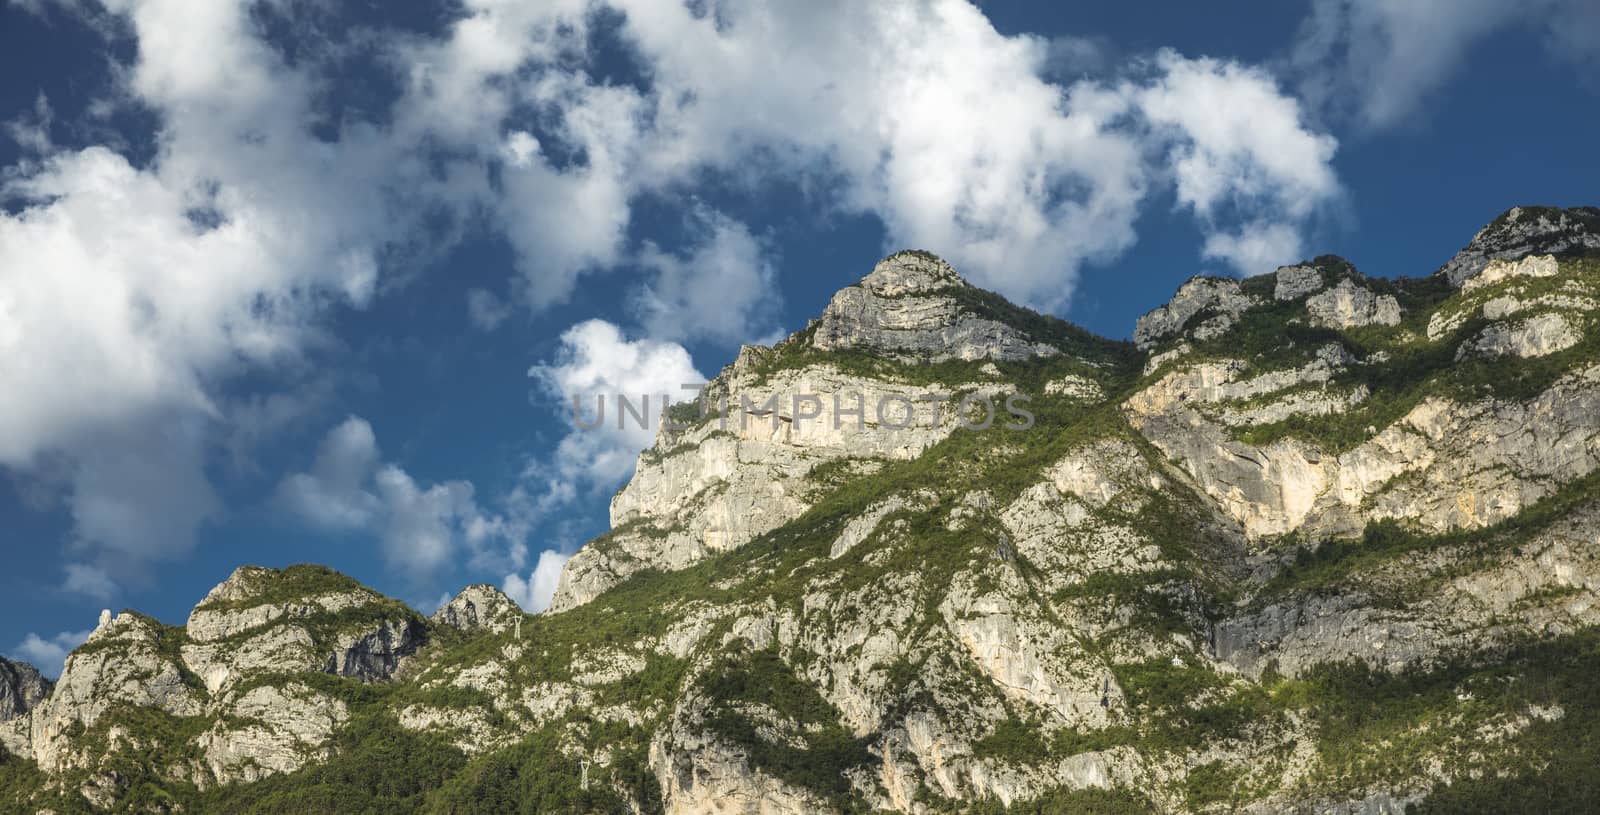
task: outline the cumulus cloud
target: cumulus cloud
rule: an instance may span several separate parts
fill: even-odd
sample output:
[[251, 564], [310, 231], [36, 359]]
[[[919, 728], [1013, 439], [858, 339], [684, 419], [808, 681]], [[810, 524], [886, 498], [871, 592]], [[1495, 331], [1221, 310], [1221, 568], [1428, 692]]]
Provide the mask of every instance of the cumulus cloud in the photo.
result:
[[1036, 304], [1057, 305], [1069, 295], [1080, 263], [1119, 252], [1135, 238], [1131, 226], [1145, 186], [1136, 139], [1111, 129], [1123, 109], [1091, 85], [1060, 88], [1039, 76], [1053, 58], [1050, 43], [1037, 37], [1000, 35], [976, 8], [965, 2], [830, 4], [826, 10], [783, 4], [730, 4], [707, 16], [680, 5], [627, 2], [627, 29], [650, 66], [658, 97], [657, 132], [661, 146], [644, 153], [648, 176], [674, 177], [686, 168], [708, 164], [739, 173], [776, 172], [838, 182], [838, 205], [875, 214], [885, 223], [892, 245], [926, 247], [947, 256], [980, 282]]
[[476, 569], [505, 564], [518, 567], [525, 556], [522, 526], [502, 515], [492, 514], [479, 507], [471, 482], [452, 481], [423, 485], [396, 464], [384, 463], [369, 422], [353, 415], [331, 430], [324, 439], [310, 471], [289, 475], [279, 485], [279, 500], [290, 511], [307, 522], [328, 530], [371, 534], [379, 540], [388, 565], [419, 582], [446, 566], [456, 556], [466, 556]]
[[[618, 376], [631, 376], [623, 351], [667, 359], [665, 392], [694, 370], [674, 341], [738, 342], [768, 329], [776, 290], [770, 254], [738, 214], [694, 206], [684, 245], [647, 244], [634, 223], [634, 206], [645, 196], [679, 201], [710, 177], [758, 191], [773, 181], [800, 186], [816, 207], [877, 215], [893, 247], [918, 246], [945, 254], [978, 282], [1046, 309], [1067, 303], [1082, 265], [1115, 257], [1135, 241], [1134, 222], [1154, 185], [1174, 182], [1211, 237], [1206, 253], [1249, 270], [1284, 247], [1329, 192], [1331, 140], [1310, 133], [1265, 75], [1232, 64], [1167, 56], [1114, 76], [1103, 49], [1068, 40], [1001, 34], [966, 0], [810, 4], [610, 2], [567, 0], [540, 4], [471, 0], [439, 36], [375, 34], [400, 93], [383, 117], [328, 119], [322, 105], [332, 63], [313, 35], [292, 61], [262, 36], [258, 16], [277, 12], [241, 1], [109, 0], [65, 6], [97, 18], [109, 38], [129, 37], [113, 94], [159, 120], [156, 156], [138, 165], [111, 146], [61, 147], [50, 141], [47, 105], [11, 136], [39, 154], [10, 172], [0, 215], [0, 376], [16, 396], [0, 402], [0, 466], [19, 473], [57, 472], [74, 514], [69, 584], [102, 592], [143, 563], [182, 556], [219, 505], [205, 465], [233, 434], [230, 383], [261, 380], [315, 352], [332, 312], [363, 307], [406, 278], [393, 272], [487, 223], [514, 251], [519, 305], [540, 309], [568, 298], [585, 273], [624, 264], [643, 268], [633, 312], [650, 342], [591, 328], [567, 339], [568, 361], [543, 368], [563, 395], [584, 353], [616, 354]], [[474, 502], [455, 482], [424, 486], [380, 466], [338, 503], [305, 512], [368, 512], [410, 538], [415, 570], [436, 560]], [[591, 484], [621, 477], [648, 433], [569, 433], [554, 457]], [[590, 35], [613, 25], [639, 81], [616, 81], [598, 68]], [[466, 295], [472, 323], [489, 329], [506, 318], [506, 304], [483, 291]], [[425, 504], [421, 519], [360, 504], [415, 499]], [[143, 534], [122, 521], [132, 513], [162, 520]], [[1200, 115], [1188, 92], [1225, 103]], [[1257, 134], [1238, 124], [1245, 113], [1266, 115]], [[157, 455], [145, 446], [155, 437], [174, 441]], [[300, 28], [324, 24], [313, 8]]]
[[[494, 208], [508, 228], [533, 304], [564, 298], [585, 271], [625, 260], [634, 200], [645, 194], [679, 195], [710, 171], [756, 187], [777, 177], [812, 190], [817, 205], [870, 213], [885, 223], [889, 245], [924, 247], [944, 254], [980, 283], [1037, 306], [1055, 309], [1068, 301], [1082, 264], [1110, 259], [1134, 243], [1138, 210], [1167, 168], [1151, 158], [1178, 141], [1190, 146], [1178, 175], [1195, 195], [1238, 193], [1299, 201], [1293, 194], [1310, 191], [1313, 208], [1327, 185], [1332, 141], [1306, 132], [1293, 105], [1263, 73], [1228, 64], [1163, 55], [1143, 94], [1116, 77], [1084, 78], [1107, 71], [1105, 49], [1087, 41], [1002, 35], [966, 0], [925, 0], [816, 6], [727, 2], [711, 12], [693, 4], [616, 0], [622, 40], [631, 46], [645, 82], [614, 84], [580, 70], [593, 17], [582, 4], [557, 3], [539, 11], [496, 3], [471, 3], [445, 39], [407, 51], [415, 67], [407, 120], [451, 120], [455, 126], [428, 125], [497, 156], [504, 162], [503, 197]], [[679, 304], [719, 318], [705, 336], [726, 341], [740, 330], [739, 314], [723, 319], [708, 276], [682, 272], [699, 252], [750, 254], [737, 227], [714, 214], [698, 249], [645, 253], [658, 278], [646, 288], [641, 317], [647, 329], [683, 333], [656, 316]], [[1219, 128], [1185, 107], [1181, 95], [1190, 91], [1237, 104]], [[1271, 131], [1253, 143], [1245, 131], [1253, 101], [1265, 102]], [[531, 111], [543, 123], [539, 133], [503, 123], [525, 121]], [[1228, 229], [1235, 213], [1207, 211], [1202, 216]], [[739, 276], [741, 295], [760, 274]]]
[[62, 632], [47, 638], [31, 632], [27, 634], [23, 641], [14, 649], [13, 653], [36, 668], [45, 676], [53, 679], [60, 676], [64, 661], [71, 651], [86, 641], [92, 630], [74, 632], [70, 631]]
[[[568, 420], [570, 430], [558, 445], [554, 458], [550, 490], [562, 491], [562, 486], [578, 482], [594, 486], [613, 486], [632, 472], [638, 453], [652, 443], [664, 404], [685, 401], [695, 395], [683, 386], [703, 384], [707, 379], [695, 369], [687, 351], [679, 344], [649, 339], [629, 340], [616, 325], [600, 320], [589, 320], [569, 328], [561, 337], [562, 346], [555, 359], [530, 368], [529, 374]], [[646, 421], [641, 423], [620, 408], [619, 397], [626, 398], [634, 410], [642, 412]]]
[[1337, 116], [1351, 117], [1371, 130], [1405, 124], [1428, 96], [1440, 88], [1461, 68], [1475, 47], [1494, 47], [1489, 35], [1516, 27], [1532, 28], [1535, 36], [1544, 37], [1555, 57], [1572, 62], [1581, 72], [1593, 67], [1600, 53], [1600, 10], [1589, 0], [1532, 0], [1520, 4], [1493, 0], [1314, 0], [1311, 15], [1302, 27], [1289, 62], [1299, 74], [1302, 93]]
[[[1243, 274], [1259, 274], [1301, 258], [1300, 224], [1339, 197], [1341, 189], [1330, 164], [1338, 142], [1331, 137], [1308, 131], [1299, 103], [1282, 93], [1273, 77], [1261, 70], [1210, 59], [1186, 59], [1172, 52], [1162, 52], [1156, 60], [1161, 72], [1155, 82], [1134, 92], [1135, 101], [1158, 135], [1170, 141], [1168, 156], [1179, 203], [1195, 212], [1208, 236], [1202, 254], [1227, 261]], [[1243, 221], [1231, 232], [1217, 228], [1228, 221]]]
[[1223, 233], [1208, 235], [1202, 251], [1205, 257], [1223, 261], [1244, 275], [1262, 274], [1305, 256], [1300, 235], [1293, 227], [1280, 223], [1250, 224], [1237, 233]]
[[217, 384], [247, 369], [280, 365], [296, 355], [327, 303], [365, 304], [376, 289], [376, 246], [393, 233], [376, 175], [389, 158], [371, 144], [323, 144], [308, 134], [310, 84], [255, 36], [245, 8], [233, 3], [207, 3], [202, 9], [166, 2], [115, 2], [105, 10], [126, 17], [140, 43], [137, 60], [125, 70], [126, 93], [162, 117], [161, 153], [145, 167], [104, 146], [60, 150], [17, 167], [2, 192], [8, 206], [0, 215], [0, 373], [12, 396], [0, 403], [0, 466], [33, 474], [44, 460], [61, 461], [74, 520], [67, 587], [104, 593], [115, 587], [106, 575], [136, 573], [150, 561], [180, 556], [192, 546], [197, 527], [218, 508], [205, 472], [207, 449], [224, 415]]
[[525, 580], [519, 573], [507, 574], [503, 581], [502, 590], [525, 610], [531, 613], [541, 613], [548, 608], [558, 585], [562, 568], [570, 556], [553, 550], [541, 551], [537, 564]]
[[770, 324], [778, 305], [776, 272], [758, 240], [745, 225], [701, 205], [691, 212], [692, 226], [699, 240], [683, 255], [669, 253], [650, 243], [646, 246], [640, 262], [655, 272], [655, 279], [646, 284], [635, 302], [647, 335], [664, 340], [707, 338], [733, 344], [752, 341], [755, 336], [770, 332]]

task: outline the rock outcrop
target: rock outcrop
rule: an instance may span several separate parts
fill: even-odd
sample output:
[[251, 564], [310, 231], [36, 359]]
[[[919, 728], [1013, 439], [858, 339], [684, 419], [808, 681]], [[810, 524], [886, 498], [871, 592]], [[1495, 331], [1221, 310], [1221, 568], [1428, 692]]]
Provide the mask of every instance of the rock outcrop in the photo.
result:
[[370, 681], [390, 679], [405, 658], [419, 649], [424, 639], [423, 623], [415, 612], [332, 571], [312, 566], [295, 566], [283, 571], [244, 566], [215, 588], [193, 610], [184, 629], [189, 642], [181, 649], [184, 662], [213, 694], [263, 669], [318, 671]]
[[[916, 457], [960, 426], [953, 395], [960, 389], [996, 407], [1015, 389], [979, 367], [971, 381], [929, 382], [892, 374], [873, 375], [833, 361], [829, 352], [850, 351], [910, 365], [951, 360], [970, 362], [1051, 359], [1065, 353], [1001, 318], [1020, 318], [1023, 312], [968, 284], [946, 262], [921, 252], [901, 252], [880, 261], [866, 278], [836, 294], [819, 321], [771, 349], [748, 345], [706, 388], [700, 416], [679, 427], [661, 426], [655, 444], [640, 456], [634, 476], [611, 501], [611, 534], [578, 551], [566, 564], [551, 608], [558, 611], [579, 606], [644, 568], [677, 570], [738, 547], [801, 515], [827, 487], [827, 471], [844, 459], [860, 470]], [[1092, 374], [1063, 377], [1050, 395], [1101, 393]], [[818, 353], [803, 365], [787, 362]]]
[[1567, 349], [1582, 341], [1584, 334], [1560, 313], [1542, 313], [1520, 320], [1490, 325], [1469, 343], [1460, 347], [1460, 357], [1477, 356], [1513, 356], [1523, 358], [1541, 357]]
[[0, 723], [23, 715], [33, 708], [49, 693], [53, 683], [41, 676], [37, 669], [26, 663], [11, 661], [0, 657]]
[[1315, 324], [1327, 327], [1346, 329], [1372, 325], [1395, 326], [1401, 322], [1401, 310], [1396, 297], [1387, 294], [1379, 295], [1349, 279], [1345, 279], [1332, 288], [1309, 297], [1305, 305]]
[[1494, 260], [1514, 261], [1533, 254], [1559, 254], [1576, 250], [1600, 250], [1600, 208], [1582, 207], [1565, 210], [1545, 207], [1517, 207], [1510, 210], [1482, 229], [1469, 243], [1437, 272], [1454, 285], [1460, 287], [1483, 270]]
[[1322, 290], [1325, 284], [1323, 271], [1313, 265], [1297, 265], [1277, 268], [1275, 275], [1274, 298], [1279, 301], [1291, 301]]
[[497, 588], [487, 584], [476, 584], [465, 588], [436, 611], [430, 619], [435, 623], [464, 631], [485, 630], [498, 633], [511, 629], [525, 616], [522, 609], [509, 597]]
[[836, 293], [813, 328], [810, 344], [818, 350], [861, 350], [901, 359], [932, 362], [949, 359], [974, 360], [1019, 360], [1058, 354], [1060, 350], [988, 315], [976, 306], [984, 295], [965, 282], [947, 262], [925, 253], [902, 251], [879, 262], [870, 274], [857, 283]]
[[[1169, 301], [1138, 319], [1133, 336], [1140, 348], [1148, 349], [1158, 342], [1186, 333], [1198, 340], [1206, 340], [1224, 334], [1244, 311], [1258, 304], [1257, 300], [1245, 294], [1238, 281], [1198, 276], [1185, 283]], [[1195, 318], [1201, 318], [1196, 324], [1190, 325]]]

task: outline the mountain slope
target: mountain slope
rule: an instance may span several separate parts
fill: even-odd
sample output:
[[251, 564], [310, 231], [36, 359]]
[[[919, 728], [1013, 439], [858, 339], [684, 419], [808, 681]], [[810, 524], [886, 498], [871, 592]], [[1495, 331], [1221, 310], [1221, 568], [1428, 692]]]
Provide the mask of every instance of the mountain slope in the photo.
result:
[[819, 320], [773, 348], [749, 347], [706, 388], [706, 410], [680, 405], [612, 506], [613, 529], [569, 562], [553, 612], [529, 618], [490, 587], [471, 587], [429, 620], [322, 568], [240, 569], [176, 629], [126, 612], [102, 623], [40, 704], [0, 724], [0, 805], [21, 811], [440, 812], [1403, 812], [1590, 812], [1599, 801], [1600, 719], [1600, 345], [1600, 261], [1592, 212], [1520, 209], [1502, 216], [1432, 278], [1378, 280], [1331, 256], [1244, 281], [1197, 277], [1137, 325], [1134, 345], [1102, 340], [969, 286], [936, 257], [901, 252], [837, 295]]

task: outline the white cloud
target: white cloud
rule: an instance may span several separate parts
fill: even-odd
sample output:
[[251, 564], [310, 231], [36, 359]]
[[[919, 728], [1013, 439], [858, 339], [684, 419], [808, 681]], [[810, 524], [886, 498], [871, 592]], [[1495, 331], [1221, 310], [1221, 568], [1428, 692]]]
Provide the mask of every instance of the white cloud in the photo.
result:
[[14, 649], [14, 653], [37, 669], [45, 676], [53, 679], [60, 676], [65, 658], [74, 649], [86, 641], [92, 630], [74, 632], [68, 631], [46, 638], [31, 632], [27, 634], [24, 640]]
[[1207, 237], [1203, 250], [1204, 257], [1226, 262], [1242, 275], [1262, 274], [1304, 258], [1302, 241], [1294, 228], [1284, 224], [1250, 224], [1236, 234], [1213, 234]]
[[384, 464], [370, 425], [363, 419], [351, 416], [327, 434], [310, 472], [291, 474], [278, 486], [281, 504], [303, 519], [324, 529], [373, 534], [380, 542], [387, 564], [419, 582], [446, 566], [453, 557], [465, 555], [474, 568], [490, 568], [496, 565], [519, 566], [525, 556], [524, 527], [511, 519], [484, 511], [476, 501], [474, 487], [467, 481], [451, 481], [422, 486], [398, 465]]
[[[578, 480], [593, 486], [613, 486], [632, 472], [638, 453], [652, 443], [664, 401], [681, 402], [695, 395], [682, 386], [702, 384], [707, 379], [695, 369], [687, 351], [677, 343], [627, 339], [616, 325], [600, 320], [588, 320], [567, 330], [562, 336], [562, 348], [555, 360], [532, 367], [529, 373], [557, 403], [557, 408], [571, 428], [556, 450], [551, 488], [557, 489]], [[627, 398], [634, 409], [645, 413], [646, 426], [619, 410], [619, 396]], [[590, 430], [577, 423], [592, 424], [602, 416], [599, 405], [604, 404], [603, 423]], [[582, 412], [573, 414], [575, 398]]]
[[[114, 94], [158, 117], [156, 157], [139, 167], [107, 146], [63, 150], [26, 136], [42, 156], [12, 169], [0, 211], [0, 378], [16, 396], [0, 402], [0, 468], [61, 476], [75, 519], [69, 581], [79, 589], [111, 590], [108, 576], [136, 573], [142, 565], [189, 551], [197, 529], [221, 510], [207, 477], [209, 457], [236, 436], [229, 384], [261, 379], [314, 352], [336, 305], [362, 308], [404, 278], [392, 268], [454, 240], [438, 234], [434, 217], [459, 224], [487, 215], [515, 252], [516, 298], [535, 308], [563, 301], [588, 271], [640, 260], [648, 275], [638, 288], [638, 319], [655, 338], [735, 342], [765, 329], [775, 299], [772, 265], [760, 241], [739, 219], [702, 207], [689, 246], [640, 246], [632, 209], [640, 197], [686, 197], [708, 176], [748, 185], [794, 184], [819, 208], [874, 213], [885, 225], [891, 245], [920, 246], [947, 255], [978, 282], [1050, 308], [1067, 302], [1082, 264], [1117, 256], [1135, 240], [1133, 224], [1152, 187], [1173, 178], [1214, 236], [1264, 221], [1259, 208], [1282, 205], [1286, 215], [1264, 222], [1268, 231], [1299, 228], [1329, 187], [1331, 141], [1307, 133], [1288, 101], [1258, 71], [1169, 56], [1131, 81], [1051, 78], [1081, 74], [1104, 60], [1103, 51], [1064, 41], [997, 33], [981, 11], [963, 0], [814, 4], [720, 3], [713, 14], [683, 4], [619, 0], [621, 35], [636, 50], [643, 84], [612, 81], [591, 68], [592, 0], [509, 3], [470, 0], [442, 38], [406, 37], [381, 43], [395, 69], [404, 74], [401, 98], [380, 126], [355, 117], [330, 133], [316, 108], [327, 82], [314, 47], [291, 64], [262, 37], [245, 1], [105, 0], [103, 10], [127, 24], [100, 27], [132, 33], [131, 63], [117, 66]], [[425, 486], [379, 468], [348, 494], [300, 495], [308, 517], [382, 516], [418, 570], [437, 560], [443, 538], [427, 517], [459, 526], [473, 501], [455, 482]], [[623, 432], [568, 434], [555, 459], [592, 485], [622, 477], [649, 434]], [[677, 346], [589, 334], [569, 339], [567, 362], [549, 368], [554, 376], [581, 372], [575, 342], [588, 342], [596, 365], [643, 377], [619, 356], [624, 350], [666, 360], [667, 393], [694, 369]], [[504, 305], [484, 293], [468, 295], [469, 316], [482, 328], [504, 320]], [[1236, 102], [1221, 122], [1200, 115], [1182, 98], [1189, 90]], [[417, 519], [361, 505], [409, 495], [427, 506]], [[1236, 121], [1255, 102], [1267, 115], [1259, 134], [1244, 132]], [[160, 518], [147, 534], [123, 522], [131, 514]], [[1207, 251], [1230, 260], [1253, 256], [1217, 243]], [[176, 440], [171, 449], [150, 450], [151, 439]]]
[[1162, 73], [1153, 84], [1136, 92], [1139, 108], [1157, 129], [1169, 132], [1173, 141], [1170, 156], [1180, 202], [1193, 208], [1201, 217], [1212, 217], [1220, 205], [1239, 198], [1284, 211], [1289, 217], [1302, 218], [1338, 192], [1338, 183], [1329, 163], [1338, 143], [1331, 137], [1306, 130], [1298, 102], [1282, 94], [1273, 78], [1262, 70], [1210, 59], [1186, 59], [1169, 50], [1156, 57]]
[[637, 298], [636, 307], [648, 336], [666, 340], [705, 338], [733, 344], [751, 342], [756, 335], [768, 332], [779, 302], [775, 269], [766, 257], [761, 243], [743, 224], [704, 206], [691, 210], [692, 225], [700, 240], [683, 257], [669, 253], [652, 244], [647, 245], [640, 262], [657, 272], [655, 279], [646, 285]]
[[501, 589], [527, 612], [536, 614], [547, 610], [558, 584], [562, 568], [570, 556], [553, 550], [546, 550], [541, 552], [536, 566], [526, 579], [516, 573], [506, 574]]
[[330, 528], [357, 529], [371, 524], [383, 510], [381, 499], [367, 490], [368, 484], [380, 465], [380, 456], [374, 433], [366, 420], [352, 416], [328, 432], [321, 444], [311, 471], [288, 476], [280, 486], [280, 495], [289, 507], [299, 515], [321, 526]]
[[[1226, 260], [1243, 274], [1258, 274], [1299, 259], [1302, 245], [1299, 229], [1316, 213], [1336, 201], [1342, 191], [1330, 164], [1338, 143], [1332, 137], [1308, 131], [1298, 102], [1282, 93], [1273, 78], [1262, 70], [1210, 59], [1186, 59], [1170, 51], [1158, 54], [1159, 79], [1133, 93], [1138, 108], [1150, 122], [1158, 139], [1168, 140], [1168, 161], [1176, 182], [1178, 201], [1196, 214], [1206, 235], [1203, 256]], [[1234, 232], [1218, 224], [1243, 220]]]
[[[1317, 206], [1332, 172], [1326, 167], [1332, 141], [1305, 131], [1293, 103], [1259, 70], [1164, 55], [1146, 99], [1151, 111], [1114, 80], [1054, 84], [1052, 77], [1080, 75], [1105, 63], [1104, 48], [1076, 40], [1000, 35], [979, 9], [964, 0], [812, 4], [719, 3], [713, 12], [687, 4], [618, 0], [623, 38], [634, 47], [648, 86], [608, 83], [573, 66], [585, 64], [583, 4], [558, 4], [542, 9], [474, 2], [444, 41], [406, 51], [415, 66], [406, 120], [476, 146], [504, 162], [504, 194], [495, 208], [516, 249], [528, 299], [537, 306], [565, 298], [585, 271], [625, 260], [633, 203], [642, 194], [683, 195], [710, 170], [759, 189], [764, 180], [780, 179], [805, 186], [817, 205], [876, 214], [888, 229], [888, 244], [924, 247], [946, 255], [978, 282], [1041, 307], [1059, 307], [1071, 296], [1081, 264], [1111, 259], [1135, 242], [1134, 222], [1152, 184], [1164, 177], [1151, 156], [1179, 142], [1192, 145], [1178, 177], [1197, 197], [1234, 192]], [[680, 303], [702, 304], [695, 282], [673, 264], [647, 263], [659, 278], [648, 287], [642, 317], [647, 328], [686, 338], [682, 328], [657, 317]], [[1229, 110], [1220, 128], [1181, 104], [1183, 94], [1192, 91], [1239, 103], [1263, 102], [1270, 130], [1253, 139], [1245, 129], [1245, 106]], [[739, 252], [737, 228], [714, 226], [703, 248], [646, 254], [647, 259], [694, 258], [698, 251]], [[706, 310], [717, 321], [703, 336], [725, 340], [738, 333], [741, 316]], [[506, 126], [536, 109], [548, 133]], [[757, 274], [738, 277], [744, 302], [755, 302], [746, 286]], [[1222, 230], [1233, 216], [1205, 211]], [[1228, 190], [1195, 185], [1233, 183]]]
[[948, 1], [923, 3], [830, 4], [827, 9], [786, 4], [729, 4], [704, 17], [676, 4], [626, 2], [627, 27], [654, 70], [660, 145], [645, 153], [649, 173], [670, 178], [704, 163], [744, 174], [767, 172], [815, 176], [821, 183], [841, 182], [840, 205], [877, 214], [887, 225], [891, 244], [927, 248], [945, 255], [978, 281], [1037, 304], [1058, 305], [1070, 294], [1080, 262], [1117, 253], [1133, 241], [1132, 221], [1145, 188], [1137, 140], [1111, 127], [1125, 111], [1093, 86], [1056, 87], [1039, 77], [1051, 59], [1050, 43], [1036, 37], [1003, 37], [970, 3]]
[[206, 475], [206, 458], [225, 417], [218, 386], [245, 370], [271, 369], [299, 353], [326, 304], [365, 305], [377, 288], [376, 247], [406, 233], [402, 220], [389, 217], [380, 180], [405, 173], [382, 144], [358, 138], [330, 145], [308, 135], [310, 83], [259, 41], [243, 4], [219, 2], [193, 8], [184, 3], [108, 2], [107, 11], [126, 16], [139, 40], [137, 61], [125, 70], [126, 93], [162, 117], [159, 154], [142, 168], [104, 146], [62, 151], [16, 167], [2, 193], [10, 205], [0, 217], [0, 370], [11, 396], [0, 402], [0, 467], [35, 475], [44, 460], [60, 461], [74, 520], [68, 586], [102, 593], [115, 589], [108, 575], [136, 578], [149, 562], [181, 556], [192, 546], [196, 528], [219, 508]]
[[1291, 64], [1301, 78], [1301, 91], [1310, 99], [1340, 116], [1352, 116], [1370, 130], [1406, 124], [1430, 94], [1441, 88], [1478, 47], [1496, 47], [1490, 35], [1519, 26], [1534, 28], [1536, 35], [1543, 36], [1556, 56], [1569, 61], [1584, 72], [1600, 55], [1600, 29], [1600, 14], [1591, 0], [1532, 0], [1517, 4], [1496, 0], [1315, 0], [1311, 15], [1303, 26], [1292, 51]]
[[5, 124], [4, 129], [13, 142], [24, 151], [36, 154], [47, 154], [54, 149], [50, 129], [54, 117], [48, 99], [42, 91], [36, 98], [32, 115], [24, 114]]

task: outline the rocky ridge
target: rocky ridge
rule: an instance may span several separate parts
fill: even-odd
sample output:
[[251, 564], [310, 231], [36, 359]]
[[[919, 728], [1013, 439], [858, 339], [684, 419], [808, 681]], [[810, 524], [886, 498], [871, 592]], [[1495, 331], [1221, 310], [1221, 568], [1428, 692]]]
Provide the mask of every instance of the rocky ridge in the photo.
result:
[[[1342, 812], [1581, 811], [1600, 794], [1592, 772], [1600, 711], [1592, 680], [1600, 663], [1600, 343], [1595, 334], [1600, 271], [1584, 211], [1520, 211], [1499, 218], [1468, 247], [1485, 259], [1469, 274], [1384, 281], [1328, 256], [1243, 281], [1197, 277], [1139, 323], [1135, 346], [1102, 340], [995, 300], [922, 253], [890, 257], [810, 327], [772, 348], [747, 347], [706, 389], [712, 412], [679, 409], [612, 504], [613, 532], [582, 549], [563, 574], [558, 611], [528, 617], [491, 587], [469, 587], [428, 619], [324, 569], [242, 569], [201, 602], [182, 629], [126, 612], [102, 623], [37, 707], [0, 725], [9, 760], [0, 762], [0, 804], [20, 809], [142, 811], [155, 793], [192, 811], [276, 811], [382, 800], [385, 811], [492, 813], [532, 800], [553, 811], [702, 813]], [[1032, 428], [968, 427], [933, 401], [909, 403], [918, 421], [903, 427], [793, 400], [795, 392], [1026, 395]]]

